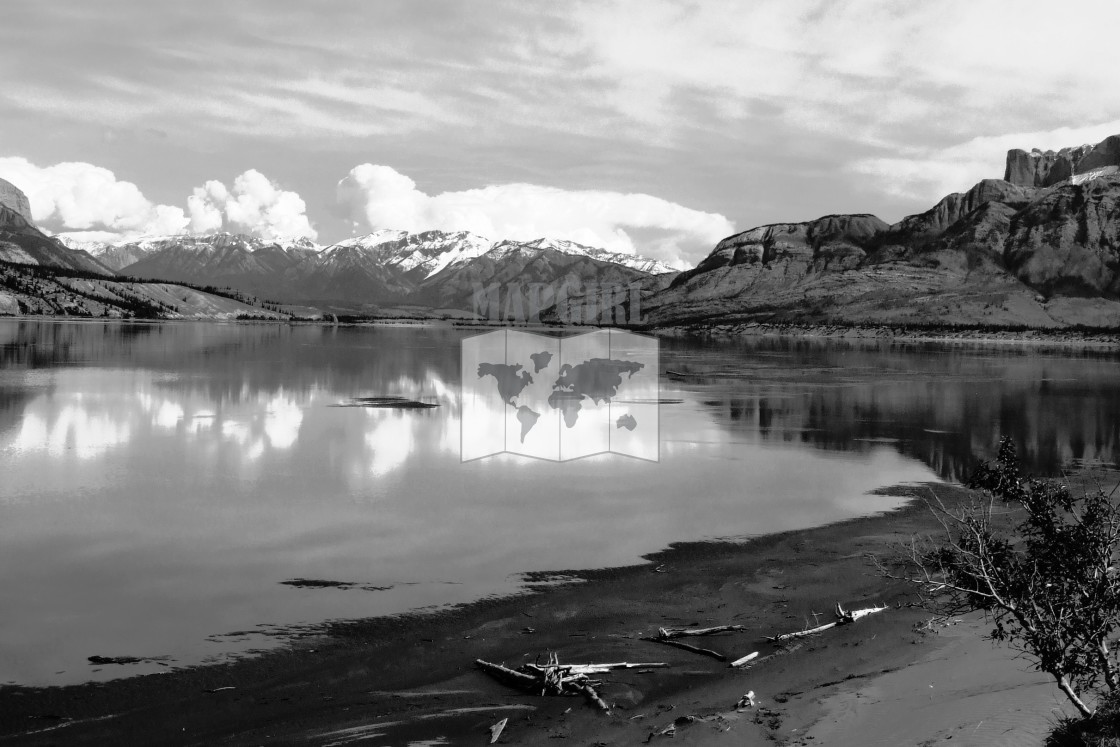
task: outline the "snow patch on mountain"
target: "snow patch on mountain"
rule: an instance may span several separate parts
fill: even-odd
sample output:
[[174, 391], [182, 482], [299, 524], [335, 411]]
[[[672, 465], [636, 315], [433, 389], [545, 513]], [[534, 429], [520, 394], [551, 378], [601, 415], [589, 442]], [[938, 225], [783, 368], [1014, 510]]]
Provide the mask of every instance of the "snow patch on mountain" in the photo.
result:
[[275, 240], [266, 240], [244, 234], [218, 233], [210, 235], [172, 235], [150, 236], [115, 242], [90, 240], [83, 234], [59, 234], [57, 238], [70, 248], [84, 250], [115, 270], [120, 270], [132, 264], [165, 251], [175, 251], [179, 257], [194, 255], [201, 261], [210, 262], [210, 257], [227, 257], [231, 251], [253, 254], [266, 249], [273, 252], [278, 248], [294, 260], [332, 271], [346, 267], [379, 267], [401, 273], [417, 283], [449, 269], [485, 255], [496, 261], [528, 252], [551, 250], [574, 256], [583, 256], [652, 274], [672, 272], [672, 268], [658, 261], [630, 254], [617, 253], [568, 241], [543, 238], [528, 242], [501, 241], [496, 243], [468, 231], [446, 232], [433, 230], [419, 233], [386, 229], [347, 239], [325, 247], [303, 237]]
[[661, 274], [675, 271], [673, 268], [659, 261], [634, 254], [621, 253], [584, 245], [570, 241], [545, 238], [541, 238], [528, 242], [503, 241], [495, 245], [492, 256], [496, 258], [508, 256], [510, 252], [520, 251], [519, 246], [538, 250], [549, 249], [571, 255], [582, 256], [631, 268], [650, 274]]

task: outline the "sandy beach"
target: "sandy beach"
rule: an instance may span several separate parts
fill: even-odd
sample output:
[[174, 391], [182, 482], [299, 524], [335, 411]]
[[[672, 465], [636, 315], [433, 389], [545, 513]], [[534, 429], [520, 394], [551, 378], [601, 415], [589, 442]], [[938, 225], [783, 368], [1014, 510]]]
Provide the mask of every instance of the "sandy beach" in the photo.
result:
[[[438, 613], [332, 624], [320, 636], [302, 639], [285, 649], [233, 663], [64, 688], [0, 688], [0, 742], [15, 745], [80, 744], [250, 745], [259, 744], [486, 744], [493, 724], [508, 717], [500, 744], [542, 744], [561, 737], [582, 744], [630, 745], [673, 738], [675, 744], [808, 744], [853, 745], [1040, 743], [1063, 707], [1057, 689], [1025, 662], [983, 640], [983, 620], [975, 615], [925, 633], [916, 629], [930, 615], [907, 605], [907, 589], [878, 577], [866, 554], [888, 555], [899, 540], [931, 528], [929, 511], [917, 499], [903, 509], [883, 515], [735, 543], [681, 544], [650, 556], [646, 565], [556, 575], [564, 583], [543, 583], [523, 596], [488, 600]], [[605, 676], [600, 692], [612, 709], [607, 716], [578, 698], [538, 697], [508, 688], [475, 668], [476, 658], [517, 667], [553, 651], [564, 662], [666, 662], [670, 667], [615, 671]], [[643, 640], [663, 626], [743, 625], [744, 630], [689, 640], [733, 659], [759, 650], [759, 662], [738, 670], [709, 657]], [[765, 637], [803, 629], [818, 617], [827, 622], [837, 602], [850, 609], [878, 602], [890, 609], [780, 648]], [[936, 490], [948, 501], [964, 492], [949, 485], [893, 488], [899, 494]], [[758, 707], [735, 708], [749, 690], [756, 694]]]

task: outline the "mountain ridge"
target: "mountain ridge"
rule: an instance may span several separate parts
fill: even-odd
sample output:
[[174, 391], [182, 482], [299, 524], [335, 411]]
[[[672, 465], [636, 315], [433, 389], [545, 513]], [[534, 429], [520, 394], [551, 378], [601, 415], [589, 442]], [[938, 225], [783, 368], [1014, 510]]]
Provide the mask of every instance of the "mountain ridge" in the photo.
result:
[[[801, 223], [761, 225], [722, 240], [694, 269], [682, 273], [665, 289], [651, 295], [646, 304], [652, 325], [701, 324], [734, 317], [742, 321], [857, 324], [934, 323], [1047, 327], [1120, 325], [1120, 174], [1110, 168], [1109, 159], [1120, 159], [1120, 136], [1113, 136], [1097, 145], [1037, 154], [1028, 180], [1018, 150], [1008, 153], [1007, 171], [1015, 180], [984, 179], [964, 192], [949, 194], [929, 209], [889, 225], [869, 214], [832, 215]], [[1033, 174], [1044, 167], [1050, 170], [1036, 180]]]
[[[930, 208], [890, 224], [869, 213], [833, 214], [807, 221], [766, 224], [724, 238], [695, 267], [678, 273], [650, 259], [554, 239], [492, 242], [468, 232], [379, 230], [325, 247], [303, 239], [268, 241], [238, 234], [151, 237], [129, 243], [101, 246], [45, 236], [12, 209], [0, 214], [0, 260], [217, 286], [230, 286], [264, 297], [376, 315], [401, 306], [479, 312], [480, 297], [511, 309], [532, 308], [548, 319], [584, 318], [579, 307], [616, 304], [614, 293], [622, 288], [631, 307], [641, 302], [640, 323], [656, 326], [711, 323], [733, 319], [771, 323], [926, 324], [1058, 327], [1074, 325], [1120, 326], [1120, 134], [1095, 144], [1053, 151], [1008, 151], [1005, 179], [984, 179], [966, 190], [946, 195]], [[557, 309], [541, 308], [550, 299]]]
[[[290, 302], [355, 305], [362, 308], [398, 304], [426, 303], [463, 309], [470, 307], [471, 292], [460, 270], [486, 256], [490, 260], [482, 265], [494, 271], [498, 264], [511, 263], [526, 270], [525, 283], [558, 283], [562, 277], [577, 285], [620, 275], [613, 267], [623, 267], [626, 281], [676, 271], [656, 260], [582, 245], [571, 241], [542, 238], [527, 242], [494, 241], [466, 232], [380, 230], [325, 246], [296, 242], [272, 242], [237, 234], [216, 234], [212, 236], [157, 237], [140, 241], [95, 245], [71, 242], [112, 264], [117, 272], [137, 277], [235, 287], [249, 293]], [[551, 261], [527, 269], [528, 256], [538, 257], [544, 253], [555, 255]]]

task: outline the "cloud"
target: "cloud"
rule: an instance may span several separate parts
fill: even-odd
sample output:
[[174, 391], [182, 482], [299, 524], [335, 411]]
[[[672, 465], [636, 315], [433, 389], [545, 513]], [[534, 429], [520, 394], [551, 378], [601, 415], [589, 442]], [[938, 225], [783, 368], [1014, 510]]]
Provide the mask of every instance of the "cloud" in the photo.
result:
[[0, 176], [18, 187], [29, 197], [33, 219], [51, 229], [104, 231], [116, 234], [138, 234], [143, 233], [164, 234], [181, 232], [188, 223], [182, 208], [151, 203], [134, 183], [118, 180], [113, 171], [84, 162], [66, 162], [40, 168], [23, 157], [0, 158]]
[[[565, 239], [618, 252], [641, 254], [675, 264], [691, 264], [706, 255], [717, 241], [734, 232], [734, 225], [722, 215], [695, 210], [650, 195], [591, 190], [568, 190], [531, 184], [515, 183], [429, 195], [418, 189], [414, 181], [391, 167], [366, 163], [353, 168], [337, 185], [337, 202], [357, 229], [439, 230], [466, 230], [493, 240], [531, 240], [543, 237]], [[631, 234], [658, 234], [658, 240], [638, 241]]]
[[770, 0], [748, 3], [725, 0], [688, 4], [673, 0], [617, 0], [568, 6], [585, 46], [586, 71], [613, 83], [616, 105], [636, 119], [665, 126], [670, 102], [675, 91], [686, 89], [708, 94], [733, 120], [748, 114], [753, 101], [778, 101], [785, 122], [873, 143], [893, 136], [897, 125], [918, 125], [927, 130], [976, 133], [983, 122], [1003, 124], [1033, 118], [1097, 119], [1120, 102], [1120, 93], [1109, 87], [1114, 31], [1120, 20], [1120, 7], [1105, 0], [1075, 1], [1062, 16], [1045, 0], [1024, 0], [1011, 8], [999, 0], [946, 0], [942, 2], [900, 4], [891, 0]]
[[1003, 178], [1006, 152], [1012, 149], [1030, 149], [1052, 150], [1084, 144], [1095, 144], [1120, 131], [1120, 119], [1101, 124], [1076, 128], [1064, 127], [1046, 131], [1012, 133], [995, 136], [976, 137], [965, 142], [943, 148], [913, 148], [897, 157], [860, 159], [851, 164], [852, 172], [878, 180], [882, 191], [902, 198], [929, 201], [939, 199], [947, 194], [966, 190], [983, 178]]
[[[392, 162], [408, 174], [442, 174], [427, 186], [432, 195], [465, 184], [544, 183], [588, 187], [590, 172], [607, 188], [655, 194], [744, 221], [764, 221], [853, 209], [900, 208], [899, 194], [928, 194], [929, 174], [954, 190], [981, 174], [978, 162], [961, 170], [966, 155], [952, 150], [976, 137], [1043, 131], [1112, 119], [1120, 113], [1120, 88], [1114, 85], [1115, 30], [1120, 24], [1120, 6], [1106, 1], [1072, 0], [1059, 11], [1042, 0], [944, 0], [934, 3], [900, 3], [895, 0], [604, 0], [564, 3], [364, 3], [354, 0], [325, 4], [202, 1], [177, 5], [105, 0], [93, 11], [81, 0], [29, 4], [0, 24], [0, 68], [21, 69], [28, 59], [40, 61], [34, 75], [16, 76], [0, 92], [0, 115], [8, 141], [33, 143], [23, 154], [47, 163], [62, 142], [92, 161], [130, 157], [119, 144], [138, 140], [135, 157], [161, 149], [162, 156], [134, 164], [129, 176], [165, 190], [176, 167], [221, 169], [247, 151], [286, 160], [286, 174], [326, 163]], [[196, 225], [213, 225], [225, 200], [202, 194]], [[844, 180], [853, 173], [871, 175], [872, 195]], [[117, 145], [90, 139], [101, 131], [120, 138]], [[255, 160], [264, 173], [281, 173], [269, 161]], [[145, 139], [151, 129], [163, 133], [157, 144]], [[56, 138], [37, 137], [45, 126]]]
[[236, 177], [231, 188], [216, 180], [208, 181], [187, 198], [187, 212], [179, 207], [153, 203], [131, 182], [118, 180], [112, 171], [88, 163], [67, 162], [41, 168], [21, 157], [0, 158], [0, 176], [24, 191], [30, 201], [33, 219], [48, 231], [65, 232], [74, 239], [118, 241], [145, 235], [166, 235], [182, 233], [211, 233], [222, 230], [252, 234], [267, 239], [318, 236], [305, 215], [306, 205], [297, 193], [281, 189], [257, 170], [251, 169]]
[[196, 188], [187, 200], [190, 230], [194, 233], [210, 233], [222, 230], [252, 234], [268, 240], [297, 237], [317, 238], [317, 233], [306, 216], [306, 204], [297, 192], [283, 190], [256, 169], [250, 169], [234, 179], [232, 190], [217, 180], [208, 181], [202, 186]]

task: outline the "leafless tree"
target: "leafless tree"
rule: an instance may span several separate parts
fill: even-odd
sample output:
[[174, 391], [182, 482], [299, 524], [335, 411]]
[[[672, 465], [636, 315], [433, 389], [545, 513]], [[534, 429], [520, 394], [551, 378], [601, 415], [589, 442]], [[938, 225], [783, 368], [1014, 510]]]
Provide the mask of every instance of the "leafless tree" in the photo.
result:
[[977, 609], [984, 610], [995, 625], [989, 638], [1006, 643], [1035, 662], [1038, 669], [1053, 676], [1058, 686], [1083, 716], [1091, 716], [1102, 694], [1119, 695], [1117, 638], [1120, 634], [1120, 580], [1117, 575], [1117, 558], [1120, 551], [1120, 506], [1101, 486], [1074, 494], [1064, 482], [1023, 477], [1011, 440], [1003, 439], [996, 462], [981, 466], [970, 480], [971, 498], [950, 508], [935, 495], [927, 502], [941, 526], [939, 535], [913, 538], [898, 564], [889, 567], [877, 559], [880, 570], [888, 577], [905, 580], [917, 586], [923, 606], [936, 614], [951, 615]]

